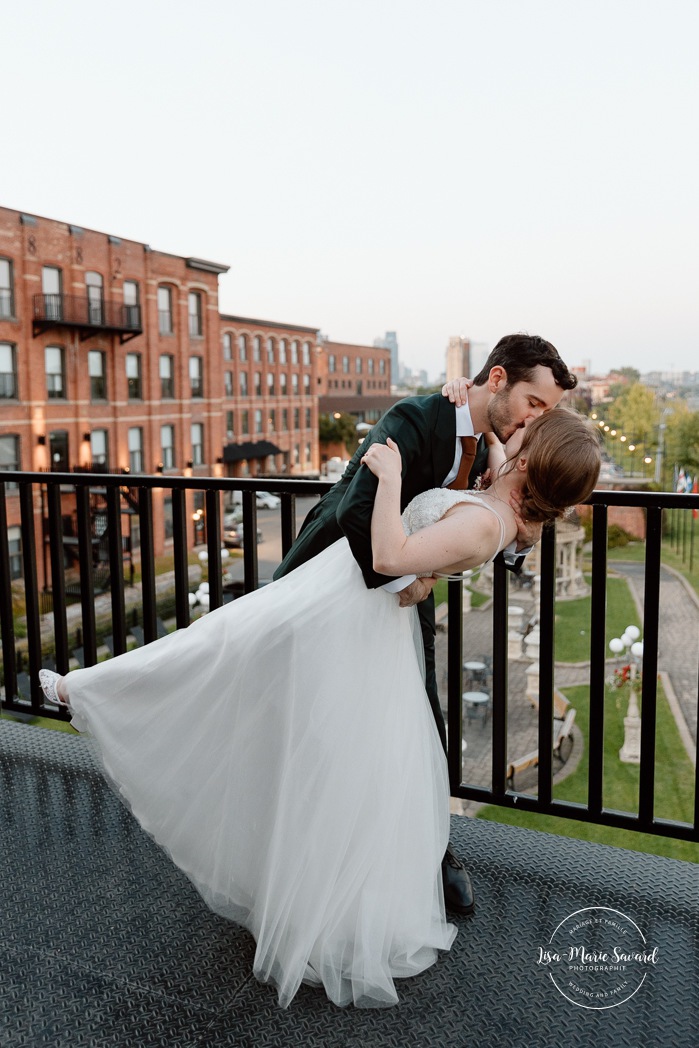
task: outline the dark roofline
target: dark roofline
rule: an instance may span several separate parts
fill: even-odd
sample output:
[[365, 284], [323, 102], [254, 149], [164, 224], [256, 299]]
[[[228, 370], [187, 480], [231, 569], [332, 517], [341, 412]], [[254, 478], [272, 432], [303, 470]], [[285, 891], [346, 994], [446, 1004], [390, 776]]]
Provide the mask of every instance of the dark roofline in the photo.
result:
[[192, 257], [183, 256], [153, 248], [145, 242], [108, 233], [104, 231], [78, 225], [74, 223], [12, 208], [0, 204], [1, 209], [17, 215], [21, 221], [25, 218], [48, 222], [64, 226], [71, 235], [78, 236], [84, 233], [91, 233], [108, 238], [116, 246], [120, 242], [130, 243], [142, 247], [144, 252], [155, 253], [184, 261], [189, 268], [202, 270], [213, 273], [222, 274], [229, 271], [230, 266]]
[[317, 336], [320, 329], [316, 327], [310, 327], [292, 324], [288, 324], [246, 317], [236, 316], [225, 314], [220, 314], [220, 320], [226, 322], [243, 323], [252, 326], [268, 327], [270, 328], [311, 333]]

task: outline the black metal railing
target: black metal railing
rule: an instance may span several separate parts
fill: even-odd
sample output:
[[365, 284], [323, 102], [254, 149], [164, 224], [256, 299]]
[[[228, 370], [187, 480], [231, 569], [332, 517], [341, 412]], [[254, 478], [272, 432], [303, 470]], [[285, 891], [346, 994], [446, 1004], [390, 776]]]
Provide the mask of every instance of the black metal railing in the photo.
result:
[[86, 332], [97, 330], [108, 330], [132, 336], [142, 333], [141, 308], [137, 305], [128, 305], [108, 300], [92, 301], [86, 297], [61, 294], [35, 294], [33, 298], [33, 323], [35, 330], [58, 325], [78, 328]]
[[[655, 757], [662, 514], [699, 511], [699, 495], [599, 491], [592, 495], [592, 607], [589, 658], [590, 715], [587, 802], [579, 803], [553, 798], [554, 659], [556, 582], [556, 530], [545, 528], [541, 546], [538, 747], [538, 784], [536, 794], [517, 792], [508, 780], [508, 572], [501, 562], [494, 563], [493, 594], [492, 768], [490, 786], [463, 783], [462, 718], [463, 619], [461, 583], [450, 582], [448, 602], [448, 761], [452, 795], [467, 799], [699, 842], [699, 781], [695, 781], [694, 820], [690, 823], [658, 818], [655, 812]], [[46, 657], [42, 650], [34, 517], [37, 504], [45, 506], [44, 530], [48, 544], [53, 604], [53, 649], [58, 672], [67, 672], [70, 657], [64, 560], [65, 492], [73, 499], [76, 523], [74, 543], [80, 568], [82, 652], [86, 666], [97, 662], [97, 631], [95, 617], [95, 540], [91, 517], [90, 488], [100, 488], [103, 552], [106, 548], [111, 589], [111, 645], [115, 655], [126, 651], [128, 627], [125, 603], [124, 562], [129, 549], [122, 532], [122, 515], [127, 511], [139, 525], [143, 632], [146, 644], [159, 636], [153, 532], [153, 490], [166, 489], [171, 499], [175, 589], [174, 616], [178, 629], [190, 622], [188, 555], [191, 546], [185, 497], [187, 492], [201, 492], [206, 528], [210, 609], [218, 608], [224, 602], [221, 553], [222, 493], [241, 490], [244, 534], [254, 535], [257, 529], [256, 490], [272, 491], [282, 498], [280, 527], [283, 554], [290, 548], [296, 533], [296, 498], [324, 493], [329, 485], [323, 481], [168, 477], [0, 472], [0, 616], [5, 704], [7, 709], [63, 717], [65, 713], [45, 708], [36, 675]], [[615, 811], [604, 805], [603, 750], [605, 729], [607, 533], [609, 507], [642, 507], [646, 517], [640, 784], [637, 813]], [[12, 498], [20, 507], [28, 674], [24, 679], [24, 699], [18, 688], [16, 625], [13, 616], [7, 506]], [[258, 552], [255, 542], [244, 547], [244, 592], [259, 586]], [[685, 658], [697, 667], [697, 650], [689, 643]]]

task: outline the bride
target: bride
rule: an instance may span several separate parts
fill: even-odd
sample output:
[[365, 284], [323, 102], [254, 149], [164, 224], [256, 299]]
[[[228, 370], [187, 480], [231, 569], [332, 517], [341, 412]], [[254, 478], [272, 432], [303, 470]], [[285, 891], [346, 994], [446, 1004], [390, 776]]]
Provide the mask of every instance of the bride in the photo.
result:
[[[457, 931], [445, 918], [440, 869], [449, 834], [449, 791], [445, 756], [424, 691], [416, 608], [400, 609], [397, 595], [368, 588], [344, 538], [286, 576], [156, 642], [63, 678], [42, 670], [40, 680], [49, 700], [69, 704], [75, 727], [93, 735], [108, 776], [143, 827], [187, 875], [213, 910], [247, 927], [257, 941], [253, 974], [277, 988], [280, 1005], [288, 1006], [302, 982], [319, 985], [337, 1005], [386, 1006], [399, 1002], [394, 980], [421, 972], [452, 944]], [[599, 472], [599, 441], [587, 423], [570, 412], [556, 409], [510, 437], [490, 489], [478, 494], [438, 488], [416, 497], [400, 518], [401, 458], [396, 443], [371, 445], [363, 461], [379, 478], [372, 524], [374, 567], [382, 573], [453, 573], [482, 564], [515, 538], [517, 526], [510, 498], [530, 521], [552, 519], [590, 495]]]

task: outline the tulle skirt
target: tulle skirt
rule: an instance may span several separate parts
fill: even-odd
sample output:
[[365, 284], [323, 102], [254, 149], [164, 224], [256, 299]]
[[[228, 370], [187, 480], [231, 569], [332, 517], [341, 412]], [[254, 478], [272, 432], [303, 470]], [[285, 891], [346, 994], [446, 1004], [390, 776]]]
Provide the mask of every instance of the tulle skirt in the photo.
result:
[[102, 664], [69, 674], [67, 682], [74, 725], [94, 736], [107, 774], [142, 826], [188, 876], [213, 910], [248, 927], [257, 942], [254, 975], [277, 986], [280, 1004], [288, 1005], [302, 981], [322, 986], [337, 1005], [384, 1006], [398, 1003], [394, 979], [414, 975], [434, 963], [439, 950], [448, 950], [457, 931], [445, 921], [440, 865], [450, 833], [446, 761], [424, 691], [416, 611], [399, 609], [397, 596], [367, 588], [344, 538], [287, 577], [204, 616], [188, 628]]

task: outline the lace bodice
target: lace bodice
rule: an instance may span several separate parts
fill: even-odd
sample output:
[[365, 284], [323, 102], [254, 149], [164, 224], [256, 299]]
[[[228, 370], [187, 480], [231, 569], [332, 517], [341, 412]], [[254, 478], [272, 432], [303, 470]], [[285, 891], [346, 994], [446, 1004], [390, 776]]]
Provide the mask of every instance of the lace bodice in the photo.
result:
[[[455, 505], [465, 502], [475, 504], [488, 509], [496, 516], [500, 524], [500, 540], [494, 558], [504, 546], [505, 534], [504, 520], [487, 499], [482, 499], [477, 493], [446, 488], [433, 488], [419, 494], [408, 504], [402, 515], [402, 524], [407, 535], [437, 522]], [[438, 572], [432, 573], [445, 578], [461, 578], [461, 575], [442, 575]]]

